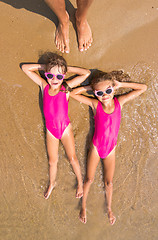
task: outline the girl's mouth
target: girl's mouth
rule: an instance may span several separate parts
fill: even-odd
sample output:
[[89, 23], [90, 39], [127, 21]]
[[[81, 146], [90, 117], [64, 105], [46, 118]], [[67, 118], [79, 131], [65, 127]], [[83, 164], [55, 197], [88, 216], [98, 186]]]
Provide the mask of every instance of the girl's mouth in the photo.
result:
[[51, 85], [58, 85], [58, 83], [52, 82], [51, 81]]
[[109, 97], [105, 98], [102, 98], [102, 100], [105, 100], [103, 101], [110, 99]]

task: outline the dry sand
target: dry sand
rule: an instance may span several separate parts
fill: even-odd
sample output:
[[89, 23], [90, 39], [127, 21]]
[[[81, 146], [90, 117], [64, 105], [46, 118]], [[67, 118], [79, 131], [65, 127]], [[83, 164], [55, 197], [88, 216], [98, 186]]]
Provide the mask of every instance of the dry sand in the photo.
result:
[[[69, 55], [63, 54], [69, 65], [75, 65], [91, 69], [97, 68], [107, 71], [117, 69], [123, 69], [131, 75], [132, 80], [148, 84], [148, 91], [137, 99], [126, 105], [122, 112], [122, 122], [118, 141], [116, 167], [114, 181], [113, 210], [117, 217], [115, 225], [111, 227], [106, 214], [101, 162], [97, 168], [96, 177], [88, 198], [87, 211], [88, 221], [86, 226], [79, 222], [78, 217], [80, 206], [80, 201], [75, 199], [75, 176], [68, 162], [62, 145], [60, 145], [57, 181], [57, 186], [49, 200], [45, 200], [43, 195], [48, 183], [48, 161], [45, 146], [45, 138], [43, 122], [39, 104], [39, 88], [23, 74], [19, 66], [20, 62], [37, 62], [40, 53], [47, 50], [56, 51], [54, 40], [55, 25], [58, 21], [42, 0], [14, 0], [2, 0], [0, 4], [1, 39], [0, 46], [1, 59], [0, 76], [1, 96], [0, 94], [1, 108], [0, 143], [1, 147], [0, 156], [1, 167], [0, 182], [1, 193], [0, 202], [0, 240], [52, 240], [73, 240], [96, 239], [105, 240], [156, 240], [158, 236], [157, 223], [158, 215], [157, 196], [157, 156], [156, 152], [157, 136], [157, 115], [158, 105], [157, 101], [158, 37], [158, 2], [154, 0], [131, 1], [127, 0], [114, 1], [106, 0], [94, 1], [89, 11], [88, 19], [92, 29], [94, 41], [91, 48], [85, 53], [78, 53], [76, 37], [72, 23], [70, 23], [70, 35], [71, 51]], [[90, 115], [88, 107], [70, 99], [69, 108], [69, 115], [73, 126], [76, 144], [77, 155], [81, 165], [83, 176], [85, 175], [85, 168], [87, 145], [86, 139], [90, 129]], [[68, 4], [68, 10], [71, 14], [73, 19], [75, 0]]]

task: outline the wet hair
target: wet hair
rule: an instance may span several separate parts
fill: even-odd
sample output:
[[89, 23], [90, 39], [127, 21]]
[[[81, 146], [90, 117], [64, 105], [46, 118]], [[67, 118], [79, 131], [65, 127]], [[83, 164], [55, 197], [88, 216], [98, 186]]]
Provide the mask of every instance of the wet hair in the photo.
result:
[[129, 75], [125, 73], [121, 70], [117, 71], [105, 72], [98, 70], [97, 69], [92, 77], [92, 79], [90, 83], [90, 84], [93, 90], [95, 90], [95, 85], [100, 82], [109, 81], [113, 82], [112, 83], [113, 88], [115, 85], [114, 80], [120, 81], [124, 80], [128, 80], [130, 79]]
[[46, 70], [48, 73], [51, 69], [52, 68], [56, 66], [58, 66], [59, 69], [61, 67], [63, 75], [64, 74], [66, 74], [67, 70], [67, 63], [66, 61], [63, 57], [56, 53], [52, 52], [45, 52], [43, 55], [43, 59], [46, 65]]

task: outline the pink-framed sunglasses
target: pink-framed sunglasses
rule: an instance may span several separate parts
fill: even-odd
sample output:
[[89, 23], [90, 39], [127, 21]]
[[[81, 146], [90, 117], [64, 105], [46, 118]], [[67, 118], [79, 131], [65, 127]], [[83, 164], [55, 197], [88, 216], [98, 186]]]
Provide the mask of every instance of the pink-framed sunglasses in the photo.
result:
[[113, 87], [111, 87], [107, 88], [105, 91], [99, 90], [95, 90], [95, 92], [94, 92], [97, 97], [100, 97], [104, 95], [104, 93], [108, 94], [109, 95], [114, 91]]
[[45, 77], [48, 79], [53, 79], [55, 76], [57, 80], [63, 80], [65, 76], [64, 74], [58, 74], [56, 75], [51, 73], [45, 72]]

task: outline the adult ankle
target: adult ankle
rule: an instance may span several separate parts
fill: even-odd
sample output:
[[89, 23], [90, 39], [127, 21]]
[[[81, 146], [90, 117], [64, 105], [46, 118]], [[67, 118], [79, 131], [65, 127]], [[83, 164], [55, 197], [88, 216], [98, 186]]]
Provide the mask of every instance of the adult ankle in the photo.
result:
[[75, 16], [76, 20], [77, 23], [81, 23], [85, 21], [86, 21], [87, 17], [86, 19], [86, 15], [83, 15], [82, 13], [82, 15], [76, 10]]
[[65, 13], [62, 17], [61, 19], [57, 19], [59, 20], [59, 24], [64, 25], [68, 24], [69, 20], [69, 15], [66, 11]]

